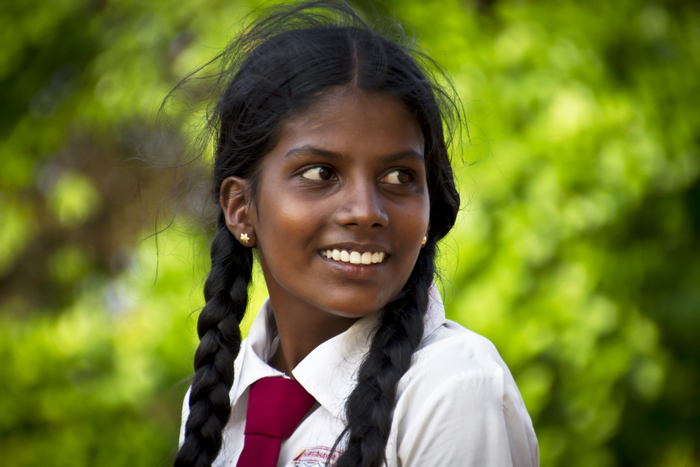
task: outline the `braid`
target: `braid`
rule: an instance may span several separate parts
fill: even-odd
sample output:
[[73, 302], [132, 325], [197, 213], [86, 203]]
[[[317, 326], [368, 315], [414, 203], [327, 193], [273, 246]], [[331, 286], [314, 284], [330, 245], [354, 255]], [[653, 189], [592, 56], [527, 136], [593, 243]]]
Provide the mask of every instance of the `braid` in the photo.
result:
[[424, 329], [423, 317], [428, 307], [430, 286], [433, 279], [434, 270], [435, 240], [431, 240], [422, 250], [413, 271], [406, 285], [398, 298], [386, 306], [381, 319], [381, 323], [372, 341], [368, 355], [359, 370], [357, 385], [350, 395], [346, 404], [348, 424], [333, 446], [333, 451], [346, 434], [348, 434], [348, 445], [334, 467], [379, 467], [386, 462], [385, 451], [391, 427], [398, 382], [410, 367], [412, 356], [421, 341]]
[[234, 378], [233, 363], [240, 349], [241, 339], [239, 324], [245, 313], [248, 297], [247, 288], [251, 281], [253, 260], [252, 250], [243, 246], [235, 240], [226, 227], [224, 215], [220, 210], [217, 222], [218, 231], [211, 248], [211, 269], [204, 286], [205, 304], [200, 314], [197, 327], [200, 343], [195, 354], [195, 373], [189, 400], [190, 411], [185, 428], [185, 439], [175, 460], [175, 467], [194, 466], [201, 467], [210, 466], [218, 454], [222, 444], [222, 431], [228, 421], [231, 410], [229, 394]]

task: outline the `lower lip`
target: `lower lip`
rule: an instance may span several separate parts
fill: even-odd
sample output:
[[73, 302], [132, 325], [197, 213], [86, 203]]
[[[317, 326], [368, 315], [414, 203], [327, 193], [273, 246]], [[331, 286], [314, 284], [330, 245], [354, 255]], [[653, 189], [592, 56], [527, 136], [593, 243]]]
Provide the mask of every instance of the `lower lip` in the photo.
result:
[[386, 264], [387, 258], [386, 258], [380, 263], [375, 263], [367, 265], [363, 264], [356, 264], [340, 262], [327, 258], [319, 254], [321, 258], [338, 272], [351, 279], [358, 280], [371, 280], [376, 278], [385, 264]]

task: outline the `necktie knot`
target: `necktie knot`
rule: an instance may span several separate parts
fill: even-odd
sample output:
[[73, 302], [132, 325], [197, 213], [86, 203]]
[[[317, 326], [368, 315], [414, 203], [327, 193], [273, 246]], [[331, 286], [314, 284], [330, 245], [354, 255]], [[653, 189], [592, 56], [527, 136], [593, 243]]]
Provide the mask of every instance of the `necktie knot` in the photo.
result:
[[316, 401], [297, 381], [280, 377], [269, 377], [258, 380], [250, 386], [246, 418], [244, 447], [238, 462], [238, 467], [250, 466], [276, 465], [279, 454], [281, 439], [290, 437], [303, 418]]

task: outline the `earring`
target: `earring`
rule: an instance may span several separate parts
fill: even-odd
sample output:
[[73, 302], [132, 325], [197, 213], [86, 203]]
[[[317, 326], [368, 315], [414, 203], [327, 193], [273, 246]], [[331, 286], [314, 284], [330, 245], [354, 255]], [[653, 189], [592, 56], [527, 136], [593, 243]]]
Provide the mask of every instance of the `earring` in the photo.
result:
[[248, 244], [249, 240], [250, 240], [249, 236], [245, 233], [241, 233], [240, 235], [240, 239], [243, 243]]
[[421, 244], [423, 247], [427, 242], [427, 236], [424, 236], [424, 237]]

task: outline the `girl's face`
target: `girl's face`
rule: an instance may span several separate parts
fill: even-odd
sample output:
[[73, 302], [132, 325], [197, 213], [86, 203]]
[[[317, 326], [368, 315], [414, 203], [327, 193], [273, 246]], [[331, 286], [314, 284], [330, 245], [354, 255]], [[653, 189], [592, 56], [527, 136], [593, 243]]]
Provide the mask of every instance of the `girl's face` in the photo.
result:
[[249, 211], [262, 267], [274, 309], [278, 311], [299, 308], [327, 313], [340, 317], [361, 317], [380, 310], [400, 292], [413, 269], [429, 224], [429, 195], [426, 177], [423, 136], [416, 119], [398, 99], [387, 95], [343, 87], [330, 91], [307, 112], [288, 121], [283, 125], [279, 142], [263, 159], [256, 203]]

